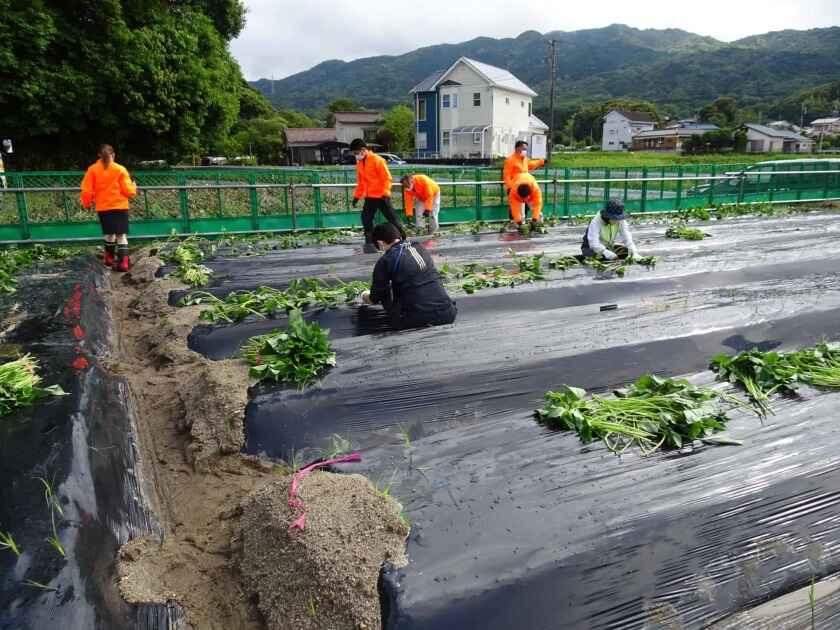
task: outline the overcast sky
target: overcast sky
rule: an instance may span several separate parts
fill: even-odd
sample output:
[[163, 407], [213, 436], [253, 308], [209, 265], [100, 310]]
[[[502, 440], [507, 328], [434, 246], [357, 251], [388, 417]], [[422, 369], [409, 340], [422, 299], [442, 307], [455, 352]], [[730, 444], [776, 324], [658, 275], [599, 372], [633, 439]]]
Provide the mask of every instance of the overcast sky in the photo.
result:
[[427, 0], [423, 1], [385, 0], [374, 2], [363, 0], [244, 0], [248, 10], [245, 31], [230, 45], [247, 79], [272, 78], [280, 79], [330, 59], [348, 60], [383, 54], [401, 54], [423, 46], [464, 41], [480, 36], [513, 37], [528, 29], [542, 32], [602, 27], [614, 23], [622, 23], [639, 28], [678, 28], [728, 41], [751, 35], [790, 28], [802, 29], [840, 25], [840, 0], [706, 0], [702, 2], [635, 0], [601, 0], [589, 3], [573, 3], [543, 0], [516, 1], [482, 0]]

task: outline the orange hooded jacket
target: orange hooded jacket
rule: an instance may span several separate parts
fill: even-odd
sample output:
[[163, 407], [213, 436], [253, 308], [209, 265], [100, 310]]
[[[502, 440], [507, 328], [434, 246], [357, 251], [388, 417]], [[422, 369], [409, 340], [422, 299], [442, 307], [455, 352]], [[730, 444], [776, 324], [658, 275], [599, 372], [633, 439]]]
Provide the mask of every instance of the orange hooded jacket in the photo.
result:
[[137, 189], [128, 172], [124, 167], [113, 161], [106, 170], [100, 160], [89, 167], [81, 183], [81, 203], [86, 208], [90, 208], [93, 203], [97, 212], [112, 210], [129, 210], [129, 200], [137, 195]]
[[513, 181], [519, 174], [528, 172], [541, 167], [545, 164], [545, 160], [541, 159], [534, 159], [530, 160], [525, 156], [520, 155], [515, 150], [505, 161], [503, 171], [503, 179], [505, 187], [509, 189], [513, 187]]
[[[537, 221], [541, 220], [541, 214], [543, 203], [542, 196], [542, 192], [535, 178], [528, 173], [521, 173], [513, 180], [509, 195], [509, 204], [512, 220], [520, 224], [523, 219], [522, 215], [523, 205], [527, 203], [530, 206], [533, 220]], [[526, 197], [522, 197], [518, 194], [517, 189], [521, 184], [527, 184], [531, 189], [531, 194]]]
[[419, 174], [413, 176], [413, 185], [411, 190], [404, 188], [403, 192], [405, 213], [407, 217], [413, 217], [414, 213], [414, 199], [418, 199], [423, 202], [426, 210], [431, 210], [433, 206], [435, 197], [440, 194], [440, 188], [434, 180], [425, 175]]
[[391, 193], [392, 177], [384, 159], [368, 149], [365, 158], [356, 163], [357, 184], [354, 193], [354, 199], [389, 197]]

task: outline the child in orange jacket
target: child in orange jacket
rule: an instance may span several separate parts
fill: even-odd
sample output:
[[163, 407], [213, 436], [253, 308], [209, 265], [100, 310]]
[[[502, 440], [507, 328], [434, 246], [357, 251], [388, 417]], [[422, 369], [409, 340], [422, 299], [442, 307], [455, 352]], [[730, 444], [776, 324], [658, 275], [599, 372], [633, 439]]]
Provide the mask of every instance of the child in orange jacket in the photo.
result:
[[522, 225], [526, 204], [531, 208], [532, 218], [532, 222], [539, 222], [541, 219], [541, 212], [543, 203], [541, 190], [535, 178], [528, 173], [520, 173], [512, 182], [512, 186], [509, 193], [509, 205], [511, 218], [518, 225]]
[[130, 267], [127, 236], [129, 229], [129, 200], [137, 195], [137, 188], [126, 169], [115, 162], [115, 155], [113, 147], [106, 144], [99, 148], [99, 160], [88, 168], [81, 184], [81, 203], [86, 209], [95, 206], [105, 240], [104, 264], [122, 272], [128, 271]]
[[440, 186], [431, 178], [422, 174], [410, 174], [402, 177], [401, 182], [403, 189], [405, 214], [409, 219], [414, 216], [417, 229], [420, 230], [424, 218], [429, 217], [428, 233], [433, 234], [439, 229], [438, 219], [440, 210], [441, 196]]

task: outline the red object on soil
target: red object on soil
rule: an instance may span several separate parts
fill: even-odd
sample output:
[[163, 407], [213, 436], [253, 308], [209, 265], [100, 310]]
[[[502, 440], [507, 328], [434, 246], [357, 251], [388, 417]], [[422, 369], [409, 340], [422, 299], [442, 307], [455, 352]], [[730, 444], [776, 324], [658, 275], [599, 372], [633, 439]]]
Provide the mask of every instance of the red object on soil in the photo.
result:
[[76, 325], [73, 329], [73, 333], [74, 337], [78, 340], [81, 340], [85, 338], [85, 334], [83, 329], [82, 329], [80, 325]]
[[290, 526], [290, 530], [296, 529], [303, 530], [305, 526], [306, 516], [305, 506], [298, 495], [298, 491], [301, 483], [306, 477], [317, 469], [322, 468], [339, 463], [349, 463], [360, 462], [362, 459], [360, 453], [352, 453], [348, 455], [326, 460], [317, 461], [297, 471], [293, 477], [289, 492], [289, 506], [293, 511], [304, 510], [302, 514], [295, 519]]
[[82, 288], [80, 284], [76, 284], [71, 295], [66, 302], [63, 311], [65, 318], [73, 320], [79, 320], [81, 315], [81, 310]]
[[85, 369], [89, 366], [89, 362], [84, 356], [79, 356], [72, 362], [72, 367], [77, 370], [81, 370]]

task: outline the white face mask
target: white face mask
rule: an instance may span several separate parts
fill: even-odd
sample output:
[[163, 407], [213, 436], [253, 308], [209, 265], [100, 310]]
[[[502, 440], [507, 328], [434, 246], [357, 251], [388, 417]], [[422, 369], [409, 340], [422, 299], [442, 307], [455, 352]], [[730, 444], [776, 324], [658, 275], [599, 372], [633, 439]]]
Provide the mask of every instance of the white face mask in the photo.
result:
[[520, 155], [524, 157], [527, 156], [527, 149], [520, 149], [519, 152]]
[[364, 155], [360, 153], [361, 154], [354, 154], [354, 157], [357, 162], [360, 161], [362, 161], [364, 159]]

